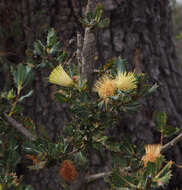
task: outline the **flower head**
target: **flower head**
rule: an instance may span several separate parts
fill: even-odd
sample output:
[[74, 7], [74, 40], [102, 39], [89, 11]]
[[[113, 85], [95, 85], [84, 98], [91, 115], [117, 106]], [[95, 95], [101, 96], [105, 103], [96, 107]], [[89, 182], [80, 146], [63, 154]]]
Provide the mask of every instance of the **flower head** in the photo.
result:
[[60, 174], [61, 177], [67, 182], [68, 182], [75, 179], [77, 176], [77, 172], [71, 160], [64, 160], [61, 165], [59, 174]]
[[118, 73], [118, 74], [115, 80], [114, 79], [116, 87], [120, 90], [125, 91], [132, 90], [136, 88], [137, 87], [136, 82], [136, 78], [133, 72], [128, 72], [130, 73], [125, 72], [121, 73]]
[[105, 102], [107, 104], [108, 102], [108, 98], [109, 96], [113, 96], [115, 92], [116, 89], [114, 81], [111, 79], [106, 75], [105, 75], [96, 82], [94, 87], [94, 91], [98, 93], [101, 99], [102, 98]]
[[156, 162], [157, 158], [158, 158], [162, 155], [160, 153], [161, 145], [159, 144], [148, 144], [150, 145], [146, 145], [145, 148], [146, 153], [142, 158], [143, 163], [144, 161], [144, 166], [146, 166], [148, 162]]
[[61, 65], [58, 65], [51, 73], [49, 77], [49, 82], [55, 84], [66, 87], [71, 86], [73, 83], [73, 81], [64, 70]]

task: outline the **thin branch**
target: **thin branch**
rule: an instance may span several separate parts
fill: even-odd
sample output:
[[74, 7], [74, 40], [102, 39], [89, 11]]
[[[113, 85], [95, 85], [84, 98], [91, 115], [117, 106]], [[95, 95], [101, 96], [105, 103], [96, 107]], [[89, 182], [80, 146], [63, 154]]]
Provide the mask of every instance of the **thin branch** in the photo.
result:
[[[95, 174], [88, 176], [85, 177], [85, 180], [87, 183], [101, 178], [108, 176], [112, 174], [112, 171], [107, 171], [109, 172], [104, 172], [96, 174]], [[126, 167], [121, 169], [120, 168], [120, 173], [123, 173], [131, 170], [131, 168], [130, 167]]]
[[110, 171], [108, 172], [104, 172], [96, 174], [91, 175], [86, 177], [85, 180], [87, 183], [101, 178], [111, 175], [113, 173]]
[[9, 116], [5, 113], [4, 114], [4, 115], [8, 123], [10, 124], [15, 128], [27, 138], [32, 141], [35, 141], [36, 139], [37, 138], [25, 128], [24, 128], [22, 124], [18, 123], [16, 120]]
[[161, 152], [162, 153], [169, 149], [175, 145], [179, 142], [182, 141], [182, 134], [181, 132], [178, 136], [173, 139], [168, 143], [163, 146], [162, 145]]
[[81, 73], [81, 68], [82, 54], [83, 40], [80, 32], [77, 32], [77, 49], [76, 54], [78, 66], [78, 71], [80, 75]]

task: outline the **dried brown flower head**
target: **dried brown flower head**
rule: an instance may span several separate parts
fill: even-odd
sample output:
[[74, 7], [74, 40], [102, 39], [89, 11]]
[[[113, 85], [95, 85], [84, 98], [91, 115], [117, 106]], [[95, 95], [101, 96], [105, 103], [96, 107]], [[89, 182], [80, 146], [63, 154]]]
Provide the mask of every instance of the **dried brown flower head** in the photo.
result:
[[73, 180], [75, 180], [75, 179], [77, 176], [77, 172], [71, 160], [64, 160], [61, 164], [60, 171], [59, 173], [62, 178], [67, 182], [69, 182]]

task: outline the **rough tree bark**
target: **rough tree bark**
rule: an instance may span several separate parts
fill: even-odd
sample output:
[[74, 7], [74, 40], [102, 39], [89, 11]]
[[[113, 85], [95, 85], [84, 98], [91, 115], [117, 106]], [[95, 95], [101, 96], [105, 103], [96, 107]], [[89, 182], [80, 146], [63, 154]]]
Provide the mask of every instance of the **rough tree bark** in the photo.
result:
[[[168, 123], [180, 127], [182, 120], [181, 116], [182, 110], [182, 102], [180, 99], [182, 92], [181, 84], [182, 80], [181, 67], [176, 56], [174, 44], [172, 40], [172, 34], [171, 11], [169, 4], [169, 0], [134, 0], [130, 1], [122, 0], [99, 0], [104, 6], [104, 16], [110, 18], [110, 24], [107, 28], [100, 30], [96, 43], [98, 52], [99, 63], [104, 64], [110, 58], [116, 56], [120, 56], [128, 61], [127, 67], [131, 70], [135, 68], [137, 72], [143, 72], [147, 74], [152, 84], [155, 82], [159, 85], [157, 92], [150, 98], [143, 102], [143, 109], [135, 117], [129, 118], [123, 116], [121, 126], [117, 128], [116, 134], [125, 131], [135, 133], [134, 142], [143, 141], [146, 143], [157, 143], [159, 139], [156, 136], [152, 119], [152, 113], [156, 110], [165, 111], [168, 116]], [[76, 50], [76, 45], [72, 39], [76, 39], [76, 31], [80, 31], [83, 35], [83, 30], [79, 22], [79, 16], [84, 15], [85, 5], [82, 1], [74, 0], [45, 0], [41, 1], [33, 0], [27, 0], [25, 1], [17, 1], [16, 6], [11, 6], [11, 10], [15, 11], [20, 10], [21, 14], [21, 20], [24, 24], [21, 25], [23, 33], [23, 39], [20, 44], [23, 47], [30, 47], [33, 41], [40, 36], [40, 31], [48, 26], [55, 27], [61, 40], [69, 52], [72, 53]], [[25, 112], [30, 115], [35, 121], [37, 125], [44, 125], [51, 135], [51, 136], [56, 141], [56, 136], [60, 135], [66, 119], [66, 115], [64, 112], [64, 105], [62, 106], [53, 101], [50, 96], [50, 88], [44, 78], [48, 76], [48, 71], [38, 71], [35, 80], [35, 92], [33, 98], [26, 103], [26, 108]], [[57, 182], [56, 173], [59, 167], [55, 167], [50, 170], [46, 169], [36, 174], [30, 181], [36, 184], [37, 190], [43, 190], [47, 187], [56, 189], [60, 188]], [[168, 154], [167, 157], [174, 160], [179, 164], [182, 162], [182, 158], [180, 149], [182, 145], [178, 144], [176, 148], [172, 150], [172, 154]], [[180, 186], [180, 181], [179, 177], [182, 173], [181, 171], [176, 170], [170, 187]], [[96, 172], [103, 171], [106, 166], [103, 166], [99, 157], [95, 157], [95, 162]], [[91, 188], [95, 190], [106, 188], [100, 179], [95, 186]], [[40, 10], [45, 10], [44, 15], [39, 14]], [[9, 50], [12, 44], [7, 43]], [[70, 40], [74, 43], [69, 44]], [[1, 22], [7, 21], [1, 19]]]

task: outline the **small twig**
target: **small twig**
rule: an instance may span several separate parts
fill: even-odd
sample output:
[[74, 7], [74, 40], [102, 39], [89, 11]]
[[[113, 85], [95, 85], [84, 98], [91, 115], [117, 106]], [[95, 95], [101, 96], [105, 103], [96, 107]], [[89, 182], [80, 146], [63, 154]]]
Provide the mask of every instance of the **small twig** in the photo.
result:
[[78, 63], [79, 65], [81, 63], [82, 57], [82, 52], [83, 40], [80, 32], [77, 32], [77, 48], [76, 55]]
[[76, 55], [76, 52], [74, 52], [71, 57], [67, 60], [66, 59], [66, 64], [69, 65], [70, 65]]
[[16, 120], [9, 116], [5, 113], [4, 114], [4, 115], [9, 124], [10, 124], [14, 127], [20, 132], [27, 138], [32, 141], [35, 141], [36, 139], [37, 138], [25, 128], [24, 128], [22, 124], [18, 123]]
[[152, 177], [150, 176], [147, 177], [147, 182], [145, 190], [146, 189], [150, 189], [152, 182]]
[[80, 151], [80, 149], [76, 149], [71, 152], [67, 153], [67, 156], [69, 156], [76, 153]]
[[[104, 172], [96, 174], [95, 174], [88, 176], [85, 177], [85, 180], [87, 183], [101, 178], [108, 176], [112, 174], [112, 171], [107, 171], [109, 172]], [[131, 170], [131, 168], [130, 167], [126, 167], [121, 169], [120, 168], [120, 173], [123, 173]]]
[[77, 32], [77, 49], [76, 54], [78, 66], [78, 71], [80, 75], [81, 73], [81, 68], [82, 54], [83, 40], [83, 39], [80, 32]]
[[86, 177], [85, 180], [87, 183], [95, 180], [98, 179], [111, 175], [113, 173], [110, 171], [108, 172], [104, 172], [96, 174], [91, 175]]
[[175, 145], [180, 141], [182, 140], [182, 134], [181, 132], [178, 136], [173, 139], [168, 143], [161, 147], [161, 153], [165, 152], [167, 150]]

